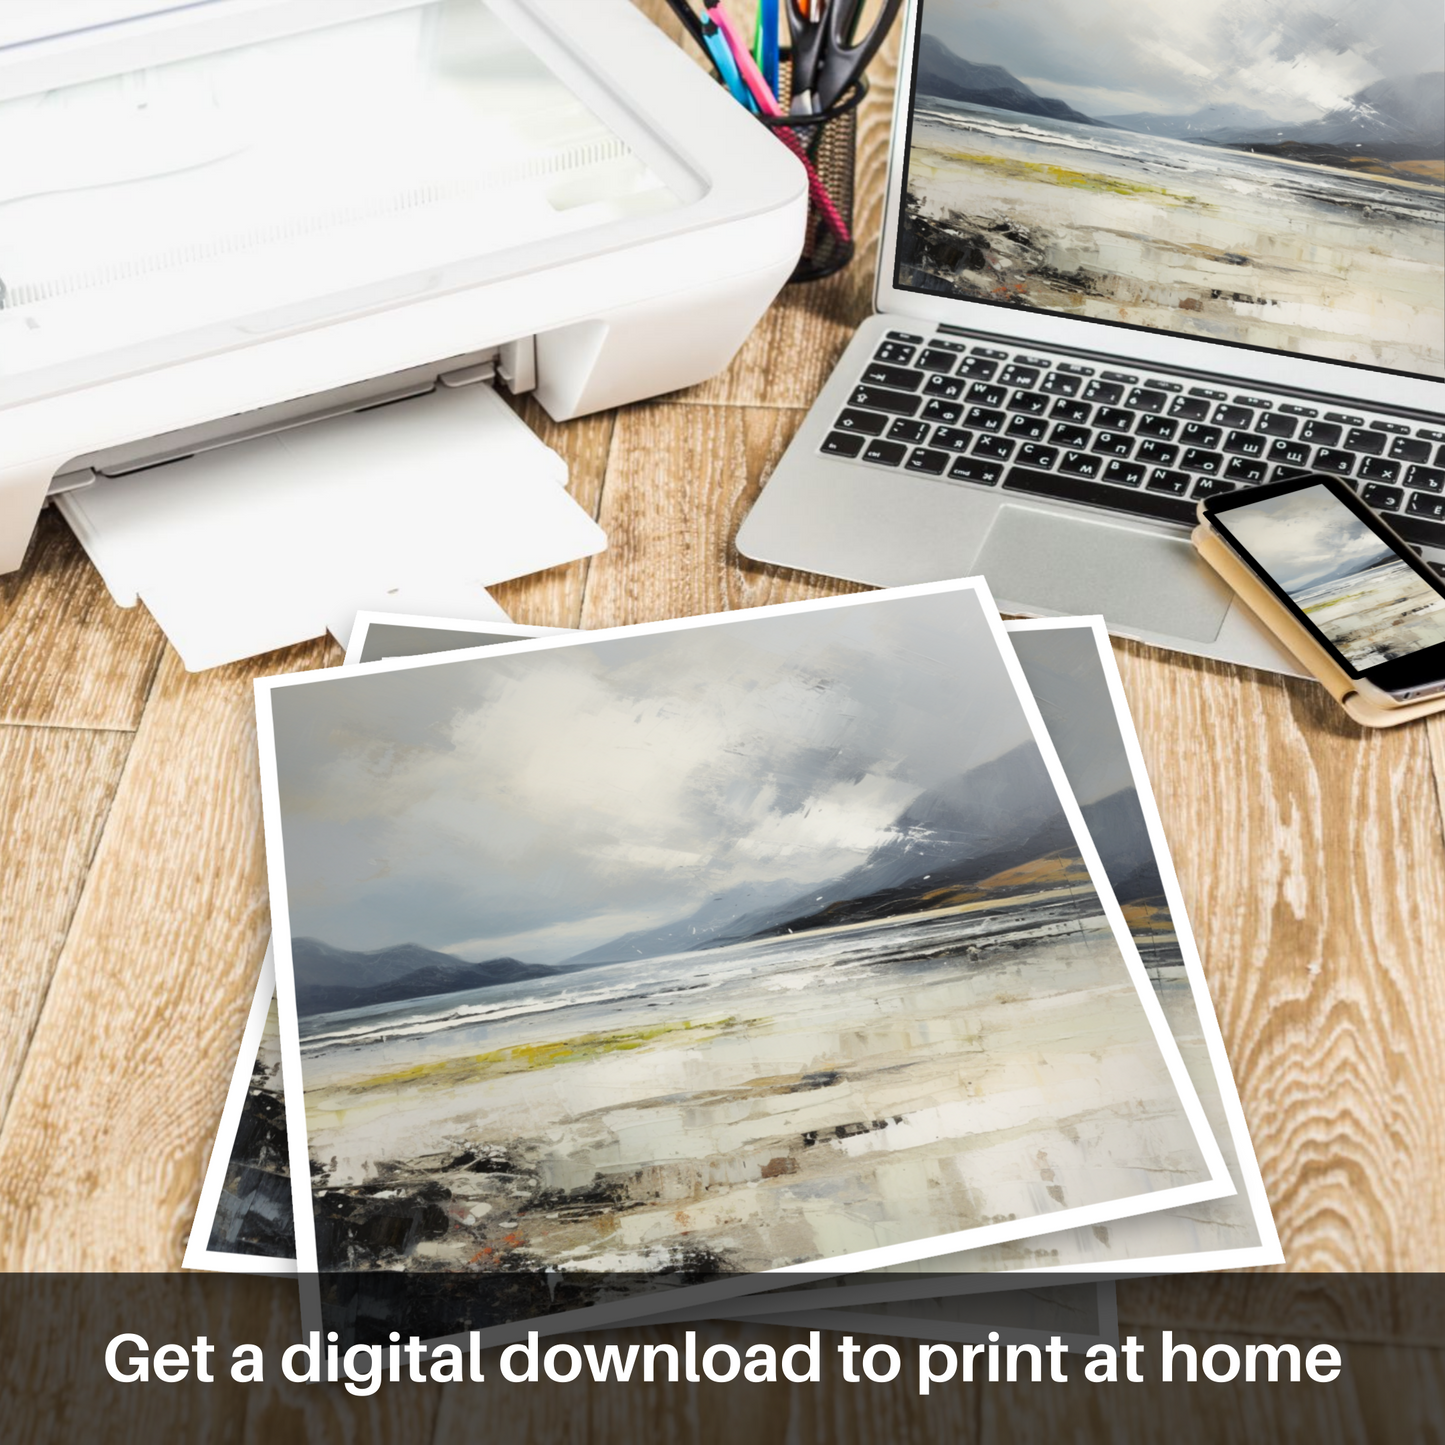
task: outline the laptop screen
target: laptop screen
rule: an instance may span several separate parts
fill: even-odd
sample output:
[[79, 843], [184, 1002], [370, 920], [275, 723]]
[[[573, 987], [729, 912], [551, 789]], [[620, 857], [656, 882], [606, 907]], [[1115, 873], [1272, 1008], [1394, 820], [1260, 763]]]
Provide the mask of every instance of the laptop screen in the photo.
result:
[[1437, 0], [1274, 0], [1250, 7], [1235, 0], [1100, 0], [919, 0], [907, 161], [893, 282], [900, 289], [1129, 326], [1430, 377], [1445, 376], [1445, 38]]

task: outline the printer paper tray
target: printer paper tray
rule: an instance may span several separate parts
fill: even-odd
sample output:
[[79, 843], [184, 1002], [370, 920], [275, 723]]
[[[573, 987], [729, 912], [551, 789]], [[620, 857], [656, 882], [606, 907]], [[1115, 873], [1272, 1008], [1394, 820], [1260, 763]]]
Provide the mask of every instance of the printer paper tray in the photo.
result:
[[62, 494], [55, 499], [121, 606], [144, 600], [190, 670], [209, 668], [332, 632], [344, 645], [358, 609], [489, 619], [499, 615], [486, 586], [596, 553], [606, 545], [603, 531], [565, 492], [566, 467], [485, 384], [453, 388], [267, 435]]

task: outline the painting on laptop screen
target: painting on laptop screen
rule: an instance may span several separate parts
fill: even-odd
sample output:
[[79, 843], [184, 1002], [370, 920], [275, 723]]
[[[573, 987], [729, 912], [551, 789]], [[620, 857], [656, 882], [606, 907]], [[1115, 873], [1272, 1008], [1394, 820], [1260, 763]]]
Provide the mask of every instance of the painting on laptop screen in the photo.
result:
[[1445, 35], [1434, 0], [1277, 0], [1244, 8], [1230, 0], [1148, 0], [1079, 6], [1071, 0], [928, 0], [921, 6], [908, 160], [894, 283], [904, 289], [1034, 309], [1430, 376], [1445, 375]]

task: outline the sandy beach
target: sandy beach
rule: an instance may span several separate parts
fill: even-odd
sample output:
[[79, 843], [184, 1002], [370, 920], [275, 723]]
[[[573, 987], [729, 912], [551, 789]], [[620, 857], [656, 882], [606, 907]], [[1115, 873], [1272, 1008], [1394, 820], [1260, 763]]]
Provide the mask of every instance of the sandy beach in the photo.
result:
[[899, 285], [1276, 348], [1305, 355], [1445, 375], [1444, 238], [1445, 193], [1437, 183], [1397, 181], [1190, 143], [928, 100], [916, 112], [907, 183], [918, 213], [958, 244], [932, 247], [933, 257], [900, 258]]
[[[1068, 901], [1016, 908], [1006, 922], [969, 917], [874, 925], [841, 944], [785, 938], [684, 956], [690, 986], [478, 1022], [355, 1045], [339, 1017], [316, 1025], [327, 1042], [308, 1059], [307, 1110], [323, 1268], [659, 1270], [701, 1261], [718, 1270], [762, 1270], [886, 1245], [1158, 1190], [1206, 1177], [1199, 1152], [1107, 924]], [[594, 970], [592, 984], [626, 985], [618, 968]]]

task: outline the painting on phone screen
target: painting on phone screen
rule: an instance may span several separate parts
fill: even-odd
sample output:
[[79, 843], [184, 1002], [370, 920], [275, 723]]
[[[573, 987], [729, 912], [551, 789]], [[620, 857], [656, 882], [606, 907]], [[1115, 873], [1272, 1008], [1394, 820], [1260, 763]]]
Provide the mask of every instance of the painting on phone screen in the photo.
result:
[[1445, 642], [1445, 599], [1323, 485], [1269, 498], [1229, 511], [1227, 528], [1263, 569], [1353, 666], [1362, 671]]

